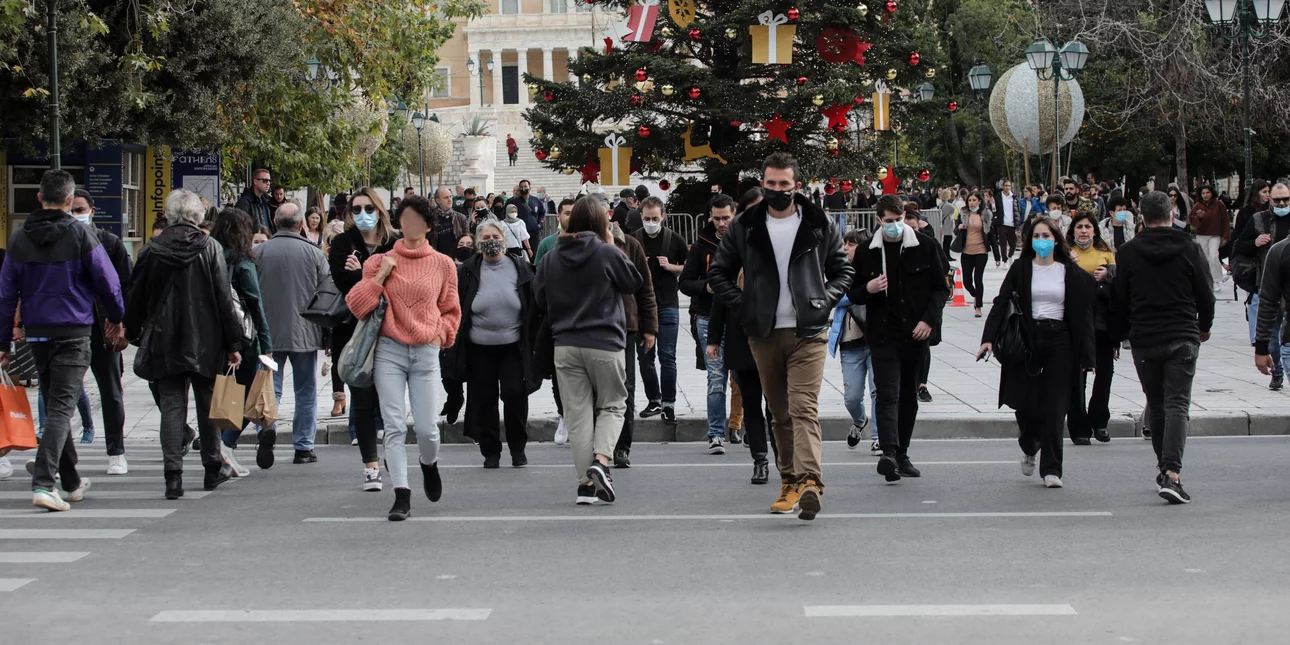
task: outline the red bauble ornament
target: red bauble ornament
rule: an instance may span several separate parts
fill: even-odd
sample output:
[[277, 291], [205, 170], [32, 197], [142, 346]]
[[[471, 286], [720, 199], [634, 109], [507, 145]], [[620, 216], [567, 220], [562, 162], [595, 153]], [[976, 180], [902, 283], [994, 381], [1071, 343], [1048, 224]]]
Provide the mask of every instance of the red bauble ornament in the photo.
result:
[[689, 98], [693, 100], [697, 100], [701, 95], [701, 89], [696, 86], [688, 89], [687, 94]]
[[838, 157], [840, 153], [840, 149], [835, 149], [828, 152], [834, 157]]
[[611, 55], [613, 51], [613, 39], [609, 37], [603, 39], [605, 47], [605, 55]]
[[670, 190], [671, 186], [670, 180], [665, 179], [659, 180], [659, 188], [664, 191]]
[[551, 90], [544, 90], [543, 97], [546, 102], [552, 102], [555, 98], [555, 93]]
[[637, 81], [642, 82], [646, 81], [648, 77], [647, 71], [644, 69], [638, 69], [635, 73], [635, 77]]
[[700, 40], [701, 36], [701, 31], [697, 28], [691, 28], [688, 33], [691, 40], [696, 41]]
[[921, 57], [918, 52], [914, 52], [909, 54], [908, 60], [909, 64], [914, 66], [919, 65], [921, 61]]
[[730, 126], [737, 128], [741, 127], [743, 123], [741, 120], [734, 120], [730, 121]]
[[841, 183], [841, 187], [844, 192], [848, 192], [852, 190], [853, 186], [853, 182], [850, 180], [843, 180]]
[[958, 110], [959, 105], [956, 101], [952, 100], [947, 103], [947, 108], [949, 112], [954, 112]]
[[535, 156], [539, 161], [543, 161], [547, 159], [548, 154], [545, 150], [539, 148], [539, 149], [535, 150]]
[[897, 0], [887, 0], [885, 7], [886, 12], [890, 14], [895, 13], [897, 9]]
[[918, 176], [919, 181], [926, 182], [930, 180], [931, 173], [928, 169], [924, 169], [919, 171]]
[[847, 127], [845, 123], [837, 123], [832, 126], [832, 130], [838, 133], [842, 133], [846, 131]]
[[807, 82], [807, 77], [803, 76], [796, 78], [796, 84], [799, 86], [804, 86]]
[[637, 133], [639, 137], [644, 138], [648, 138], [651, 134], [651, 130], [649, 126], [645, 125], [642, 125], [637, 128]]
[[633, 107], [639, 107], [643, 105], [643, 95], [637, 93], [633, 93], [630, 99], [630, 102]]
[[790, 21], [795, 21], [799, 20], [800, 16], [800, 10], [796, 8], [791, 8], [785, 13]]
[[865, 101], [865, 97], [863, 96], [858, 96], [854, 98], [853, 102], [858, 105], [859, 104], [863, 104]]

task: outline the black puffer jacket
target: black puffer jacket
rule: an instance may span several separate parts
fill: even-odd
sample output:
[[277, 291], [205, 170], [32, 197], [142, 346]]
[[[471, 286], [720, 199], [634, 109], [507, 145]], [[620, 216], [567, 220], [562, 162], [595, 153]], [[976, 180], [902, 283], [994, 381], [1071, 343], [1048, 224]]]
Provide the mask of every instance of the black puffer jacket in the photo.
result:
[[[241, 322], [234, 311], [229, 278], [221, 245], [190, 223], [172, 224], [141, 251], [135, 268], [124, 321], [126, 338], [141, 348], [134, 365], [136, 375], [149, 381], [195, 373], [210, 379], [223, 372], [227, 353], [241, 350]], [[154, 324], [150, 333], [144, 333], [150, 321]]]
[[[767, 224], [769, 203], [762, 201], [735, 219], [723, 237], [709, 272], [709, 282], [716, 298], [738, 313], [746, 333], [753, 338], [767, 338], [774, 329], [780, 286], [779, 272]], [[825, 212], [800, 193], [794, 197], [802, 218], [792, 249], [788, 273], [788, 283], [797, 315], [797, 337], [802, 338], [814, 337], [829, 329], [831, 311], [850, 286], [854, 272], [843, 248], [841, 234]], [[735, 285], [740, 268], [744, 271], [746, 289], [742, 291]]]

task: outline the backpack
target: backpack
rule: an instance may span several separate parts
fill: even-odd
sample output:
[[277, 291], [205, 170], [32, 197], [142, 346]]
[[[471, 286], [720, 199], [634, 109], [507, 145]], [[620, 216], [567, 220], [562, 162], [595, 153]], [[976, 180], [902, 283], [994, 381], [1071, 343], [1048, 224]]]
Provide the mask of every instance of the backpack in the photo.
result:
[[[1255, 255], [1233, 254], [1230, 261], [1231, 271], [1234, 283], [1238, 288], [1249, 293], [1258, 293], [1260, 282], [1260, 269], [1256, 250]], [[1255, 227], [1256, 237], [1268, 233], [1271, 229], [1271, 220], [1270, 215], [1267, 211], [1254, 214], [1249, 224]]]

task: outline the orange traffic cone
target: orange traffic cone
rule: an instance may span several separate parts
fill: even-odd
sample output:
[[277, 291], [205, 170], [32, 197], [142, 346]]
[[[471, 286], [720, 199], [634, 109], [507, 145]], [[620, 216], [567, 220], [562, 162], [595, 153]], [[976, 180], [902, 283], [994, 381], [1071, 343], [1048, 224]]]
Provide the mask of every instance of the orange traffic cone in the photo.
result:
[[962, 280], [962, 273], [961, 268], [955, 268], [954, 298], [950, 304], [951, 307], [964, 307], [968, 306], [966, 300], [966, 292]]

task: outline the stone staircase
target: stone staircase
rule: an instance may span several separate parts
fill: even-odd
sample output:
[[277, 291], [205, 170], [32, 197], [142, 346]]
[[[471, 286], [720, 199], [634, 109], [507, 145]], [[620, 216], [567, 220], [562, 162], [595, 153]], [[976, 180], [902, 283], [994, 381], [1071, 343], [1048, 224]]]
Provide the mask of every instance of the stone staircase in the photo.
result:
[[505, 138], [507, 131], [503, 130], [497, 133], [498, 144], [497, 165], [494, 174], [494, 189], [499, 192], [504, 191], [508, 194], [513, 194], [515, 186], [524, 178], [530, 181], [535, 192], [538, 187], [545, 187], [548, 195], [557, 201], [571, 194], [576, 193], [582, 188], [581, 175], [575, 171], [571, 176], [553, 171], [537, 160], [527, 140], [529, 133], [529, 129], [516, 127], [510, 131], [515, 138], [518, 145], [517, 163], [513, 168], [508, 163]]

